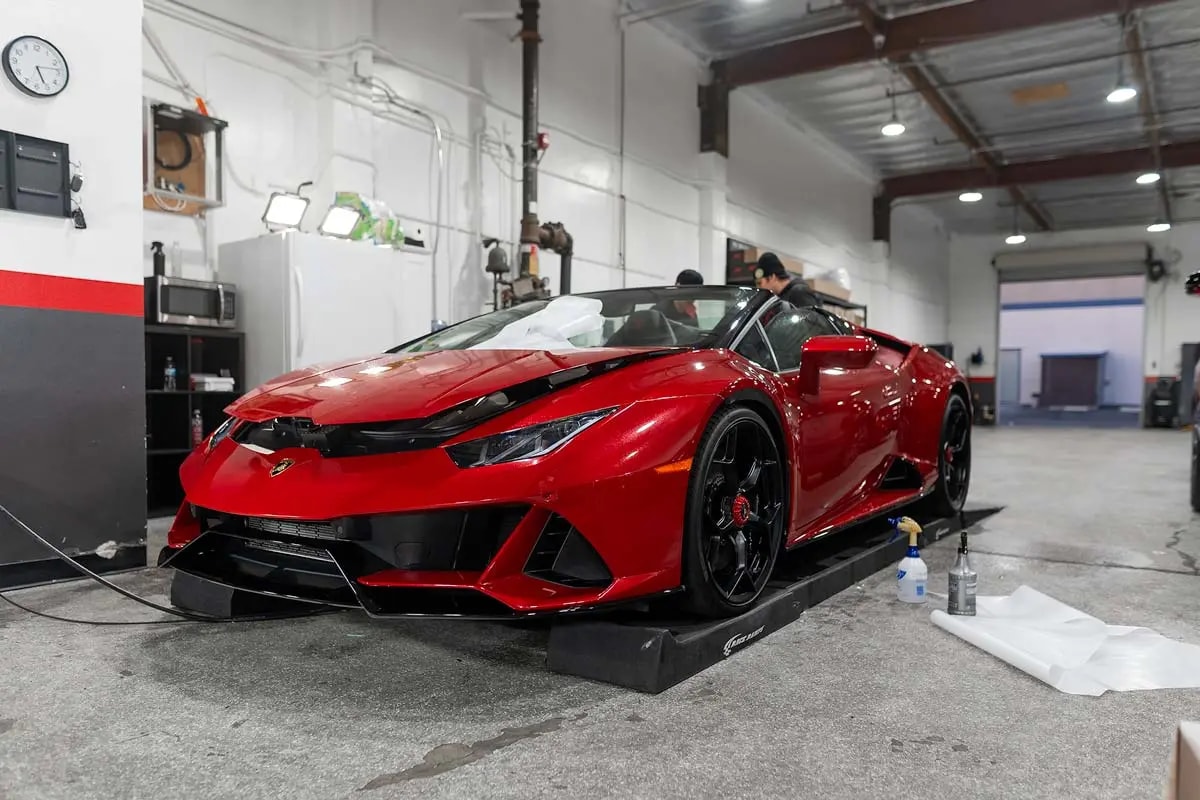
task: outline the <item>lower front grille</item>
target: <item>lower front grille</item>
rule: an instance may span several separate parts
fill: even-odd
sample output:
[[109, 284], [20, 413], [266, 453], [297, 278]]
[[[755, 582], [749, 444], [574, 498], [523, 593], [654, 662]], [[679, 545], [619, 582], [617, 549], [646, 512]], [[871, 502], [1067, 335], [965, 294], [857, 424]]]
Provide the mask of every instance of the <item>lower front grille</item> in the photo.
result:
[[357, 596], [336, 563], [327, 550], [291, 542], [249, 539], [208, 530], [166, 562], [170, 567], [235, 588], [283, 596], [311, 602], [348, 607], [360, 607]]
[[287, 542], [256, 540], [244, 540], [243, 545], [247, 548], [331, 563], [335, 563], [329, 555], [328, 551], [304, 545]]
[[243, 519], [245, 526], [248, 530], [261, 532], [275, 536], [282, 536], [330, 541], [335, 541], [343, 538], [332, 524], [323, 522], [306, 522], [251, 517]]
[[329, 520], [300, 520], [234, 515], [198, 508], [195, 512], [202, 530], [236, 536], [249, 541], [265, 540], [318, 547], [350, 545], [339, 550], [343, 566], [352, 577], [387, 569], [422, 571], [460, 571], [479, 572], [486, 568], [530, 509], [523, 505], [498, 505], [459, 510], [445, 510], [343, 517]]

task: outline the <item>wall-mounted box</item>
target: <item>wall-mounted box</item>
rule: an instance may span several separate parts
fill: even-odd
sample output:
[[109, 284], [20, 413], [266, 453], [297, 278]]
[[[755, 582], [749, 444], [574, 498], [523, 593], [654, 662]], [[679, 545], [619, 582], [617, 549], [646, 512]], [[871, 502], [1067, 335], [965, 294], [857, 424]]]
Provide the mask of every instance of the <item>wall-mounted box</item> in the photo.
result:
[[69, 149], [67, 144], [6, 131], [0, 131], [0, 208], [26, 213], [65, 218], [71, 216], [70, 168]]
[[145, 158], [143, 174], [144, 192], [144, 208], [171, 213], [199, 216], [209, 209], [223, 206], [223, 135], [227, 125], [225, 121], [174, 105], [148, 100], [144, 103], [143, 145]]

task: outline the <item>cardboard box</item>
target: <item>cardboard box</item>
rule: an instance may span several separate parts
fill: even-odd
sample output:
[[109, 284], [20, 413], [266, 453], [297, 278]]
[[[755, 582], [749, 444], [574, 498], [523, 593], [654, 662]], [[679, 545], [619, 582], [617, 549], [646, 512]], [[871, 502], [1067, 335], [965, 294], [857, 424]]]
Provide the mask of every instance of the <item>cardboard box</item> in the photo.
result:
[[851, 296], [850, 292], [834, 281], [822, 278], [809, 279], [810, 285], [815, 291], [844, 300], [849, 301]]
[[797, 259], [794, 259], [767, 248], [750, 247], [743, 250], [743, 260], [745, 264], [757, 264], [761, 254], [768, 252], [775, 252], [786, 269], [795, 276], [803, 276], [805, 267], [803, 262]]
[[1200, 800], [1200, 722], [1180, 722], [1172, 756], [1166, 794], [1167, 800]]

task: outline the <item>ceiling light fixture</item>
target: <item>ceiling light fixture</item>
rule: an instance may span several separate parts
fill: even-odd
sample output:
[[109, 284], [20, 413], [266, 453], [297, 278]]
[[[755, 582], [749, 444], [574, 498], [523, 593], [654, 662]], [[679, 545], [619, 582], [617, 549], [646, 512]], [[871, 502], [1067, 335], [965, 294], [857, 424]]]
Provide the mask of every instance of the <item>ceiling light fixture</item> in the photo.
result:
[[980, 202], [983, 198], [983, 194], [976, 190], [968, 190], [961, 193], [958, 198], [961, 202], [968, 203]]
[[1136, 88], [1126, 83], [1119, 83], [1115, 88], [1111, 90], [1106, 99], [1109, 103], [1118, 104], [1127, 102], [1136, 97], [1138, 93]]
[[889, 137], [895, 137], [904, 133], [906, 129], [905, 125], [899, 121], [897, 112], [895, 96], [890, 89], [888, 93], [891, 103], [891, 119], [880, 128], [882, 135]]
[[[1138, 90], [1125, 78], [1125, 60], [1123, 55], [1118, 55], [1118, 67], [1117, 80], [1115, 86], [1107, 95], [1107, 103], [1118, 104], [1128, 102], [1137, 96]], [[1120, 45], [1123, 50], [1128, 19], [1123, 15], [1121, 19]]]
[[1013, 225], [1012, 232], [1006, 237], [1005, 242], [1009, 245], [1019, 245], [1025, 243], [1027, 237], [1020, 231], [1019, 224], [1019, 206], [1014, 204], [1013, 209]]
[[1153, 184], [1159, 181], [1161, 177], [1160, 173], [1152, 171], [1153, 172], [1147, 172], [1140, 175], [1136, 178], [1136, 184], [1145, 185]]
[[1171, 223], [1164, 221], [1157, 221], [1147, 226], [1146, 231], [1152, 233], [1159, 233], [1169, 231], [1171, 228]]
[[881, 128], [881, 132], [884, 136], [893, 137], [898, 136], [904, 133], [906, 128], [894, 115], [887, 124], [886, 122]]

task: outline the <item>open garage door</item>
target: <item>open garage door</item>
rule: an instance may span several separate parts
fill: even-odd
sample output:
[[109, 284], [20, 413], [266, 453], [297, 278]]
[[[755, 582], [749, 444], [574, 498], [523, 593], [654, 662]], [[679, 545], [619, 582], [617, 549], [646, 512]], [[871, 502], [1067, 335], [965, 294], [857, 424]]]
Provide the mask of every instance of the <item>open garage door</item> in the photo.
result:
[[1074, 247], [1024, 250], [997, 254], [993, 260], [1000, 282], [1030, 281], [1106, 277], [1144, 274], [1154, 253], [1147, 243], [1131, 242], [1125, 243]]

